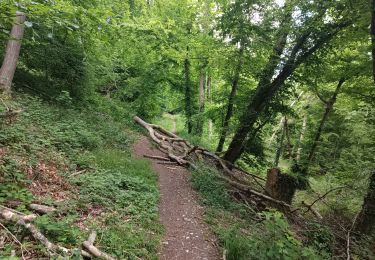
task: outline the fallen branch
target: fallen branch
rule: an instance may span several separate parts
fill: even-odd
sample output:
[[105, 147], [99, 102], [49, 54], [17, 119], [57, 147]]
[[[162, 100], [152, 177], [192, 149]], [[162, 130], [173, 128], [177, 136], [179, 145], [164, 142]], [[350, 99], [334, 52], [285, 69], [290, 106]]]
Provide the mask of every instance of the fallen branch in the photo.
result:
[[83, 169], [83, 170], [78, 171], [70, 175], [69, 177], [71, 177], [79, 175], [87, 171], [87, 169]]
[[323, 219], [322, 215], [315, 209], [311, 206], [313, 205], [309, 205], [307, 204], [303, 201], [302, 200], [301, 205], [307, 208], [307, 211], [304, 212], [307, 213], [305, 212], [311, 211], [317, 218], [322, 219]]
[[243, 184], [238, 183], [226, 177], [218, 175], [219, 178], [227, 182], [234, 187], [238, 189], [256, 196], [269, 201], [280, 205], [285, 207], [289, 209], [291, 209], [291, 205], [286, 203], [282, 201], [277, 200], [264, 194], [259, 192], [252, 189], [248, 186]]
[[12, 209], [8, 208], [4, 206], [0, 206], [0, 216], [2, 216], [4, 214], [3, 218], [6, 219], [11, 219], [15, 217], [17, 217], [18, 218], [14, 220], [16, 220], [20, 219], [26, 222], [30, 222], [34, 220], [37, 216], [38, 215], [32, 214], [27, 215], [25, 214]]
[[89, 253], [96, 257], [100, 259], [109, 260], [114, 260], [116, 259], [107, 254], [99, 250], [98, 248], [91, 244], [90, 243], [89, 241], [85, 241], [84, 240], [83, 245], [87, 250]]
[[88, 243], [93, 244], [94, 244], [97, 234], [94, 230], [89, 236], [87, 240]]
[[349, 186], [339, 186], [341, 187], [337, 187], [330, 190], [326, 192], [326, 193], [319, 197], [315, 200], [309, 205], [307, 206], [311, 207], [316, 203], [321, 200], [323, 199], [329, 194], [334, 191], [346, 188]]
[[[175, 162], [182, 166], [189, 166], [196, 170], [198, 168], [186, 158], [191, 154], [194, 152], [199, 159], [199, 153], [212, 158], [217, 161], [221, 169], [228, 175], [232, 177], [235, 176], [232, 171], [228, 168], [227, 164], [229, 163], [225, 161], [215, 154], [210, 152], [203, 148], [191, 145], [191, 144], [178, 136], [166, 130], [159, 126], [147, 123], [140, 118], [136, 116], [134, 118], [135, 122], [136, 122], [147, 130], [152, 140], [157, 144], [159, 149], [167, 155], [171, 162], [166, 161], [159, 164]], [[218, 177], [224, 180], [234, 187], [242, 191], [253, 195], [266, 200], [273, 203], [280, 205], [290, 210], [292, 206], [282, 201], [277, 200], [262, 193], [252, 189], [247, 185], [232, 180], [224, 176], [218, 175]], [[183, 153], [183, 156], [179, 156], [175, 154], [175, 147], [173, 147], [173, 141], [181, 143], [186, 146]], [[251, 176], [255, 179], [259, 179], [264, 181], [264, 179], [258, 176], [248, 173], [240, 169], [238, 170]], [[258, 181], [257, 184], [261, 186], [264, 190], [263, 184], [262, 186]], [[236, 166], [232, 165], [230, 166], [233, 168]], [[169, 142], [168, 144], [164, 143], [167, 141]], [[156, 132], [159, 131], [160, 133]]]
[[170, 160], [169, 158], [158, 156], [147, 155], [143, 155], [143, 157], [153, 159], [164, 161], [165, 161], [169, 162]]
[[[19, 241], [13, 233], [1, 223], [0, 224], [0, 225], [3, 229], [9, 233], [12, 238], [20, 247], [21, 251], [22, 259], [25, 259], [24, 254], [24, 248], [23, 244]], [[12, 252], [11, 256], [16, 257], [15, 252], [13, 249]], [[26, 248], [25, 251], [29, 253], [29, 252]]]
[[90, 254], [83, 250], [74, 249], [68, 249], [64, 247], [51, 243], [37, 228], [36, 226], [32, 224], [25, 221], [25, 216], [15, 213], [9, 210], [3, 208], [3, 209], [0, 210], [0, 218], [1, 218], [8, 222], [12, 222], [13, 223], [21, 226], [27, 229], [35, 239], [45, 246], [48, 251], [50, 252], [57, 253], [55, 252], [65, 255], [73, 254], [76, 250], [78, 250], [81, 254], [82, 255], [86, 256], [90, 256]]
[[51, 213], [56, 211], [57, 210], [53, 207], [43, 205], [35, 204], [30, 204], [29, 207], [31, 209], [37, 212], [37, 213], [46, 214]]
[[162, 162], [157, 162], [157, 164], [164, 165], [174, 165], [179, 164], [177, 162], [173, 161], [160, 161]]

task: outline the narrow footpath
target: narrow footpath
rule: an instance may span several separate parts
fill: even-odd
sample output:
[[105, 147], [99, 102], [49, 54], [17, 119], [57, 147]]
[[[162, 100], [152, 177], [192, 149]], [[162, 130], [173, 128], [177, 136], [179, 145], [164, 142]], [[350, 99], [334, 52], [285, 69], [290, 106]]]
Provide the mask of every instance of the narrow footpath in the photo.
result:
[[[190, 173], [184, 168], [179, 166], [158, 164], [159, 161], [150, 160], [152, 161], [152, 168], [158, 173], [159, 179], [159, 186], [161, 197], [159, 205], [159, 213], [161, 222], [164, 226], [166, 231], [159, 254], [160, 260], [216, 260], [220, 259], [218, 250], [216, 246], [215, 239], [213, 235], [202, 219], [203, 209], [199, 204], [197, 195], [192, 188], [189, 179]], [[134, 154], [139, 157], [143, 157], [143, 155], [164, 156], [162, 152], [152, 146], [147, 137], [141, 137], [134, 146]]]

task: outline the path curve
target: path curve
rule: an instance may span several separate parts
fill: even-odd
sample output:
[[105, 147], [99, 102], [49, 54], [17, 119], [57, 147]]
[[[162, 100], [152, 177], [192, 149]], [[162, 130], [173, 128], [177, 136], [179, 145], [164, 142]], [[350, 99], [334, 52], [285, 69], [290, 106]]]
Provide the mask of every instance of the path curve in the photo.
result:
[[[192, 188], [189, 179], [190, 173], [183, 167], [172, 165], [164, 165], [152, 160], [152, 168], [158, 173], [159, 179], [159, 186], [161, 197], [159, 205], [159, 212], [161, 223], [165, 226], [166, 231], [159, 254], [160, 260], [215, 260], [220, 259], [214, 236], [213, 235], [203, 221], [203, 208], [199, 205], [197, 195]], [[143, 157], [143, 155], [165, 156], [162, 152], [152, 146], [149, 140], [145, 137], [141, 137], [135, 144], [133, 150], [134, 154], [139, 157]]]

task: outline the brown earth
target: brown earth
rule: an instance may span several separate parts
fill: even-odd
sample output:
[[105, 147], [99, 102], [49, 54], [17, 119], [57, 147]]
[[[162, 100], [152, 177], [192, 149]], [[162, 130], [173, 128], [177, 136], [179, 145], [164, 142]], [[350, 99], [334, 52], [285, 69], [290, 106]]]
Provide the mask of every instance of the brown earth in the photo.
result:
[[[203, 208], [199, 205], [197, 195], [193, 190], [189, 181], [190, 173], [183, 167], [172, 165], [163, 165], [158, 163], [158, 161], [151, 160], [152, 168], [158, 173], [159, 179], [159, 186], [161, 197], [159, 205], [160, 222], [164, 225], [166, 231], [159, 254], [159, 258], [163, 260], [213, 260], [220, 259], [219, 255], [219, 251], [216, 246], [216, 241], [213, 235], [205, 224], [202, 219], [203, 213]], [[165, 156], [162, 152], [152, 146], [152, 145], [146, 137], [141, 137], [134, 146], [134, 153], [138, 158], [144, 155]]]

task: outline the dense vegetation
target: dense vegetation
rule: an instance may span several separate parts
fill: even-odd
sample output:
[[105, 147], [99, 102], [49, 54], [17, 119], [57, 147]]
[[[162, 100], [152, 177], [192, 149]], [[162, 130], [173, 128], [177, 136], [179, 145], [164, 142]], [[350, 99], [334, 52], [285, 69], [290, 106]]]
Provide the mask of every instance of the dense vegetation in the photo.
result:
[[[0, 1], [0, 60], [6, 60], [8, 40], [22, 44], [16, 72], [10, 83], [6, 79], [5, 62], [0, 71], [1, 104], [0, 155], [0, 203], [26, 213], [30, 201], [56, 206], [57, 212], [39, 219], [37, 225], [52, 240], [72, 247], [85, 239], [90, 228], [100, 227], [100, 246], [108, 253], [121, 258], [155, 259], [162, 228], [158, 224], [157, 208], [158, 198], [156, 178], [145, 162], [134, 159], [130, 154], [132, 140], [137, 134], [131, 123], [133, 114], [175, 130], [181, 136], [214, 151], [227, 161], [265, 178], [269, 168], [278, 168], [292, 180], [286, 189], [291, 190], [293, 205], [297, 207], [303, 202], [314, 207], [324, 218], [316, 223], [313, 216], [307, 216], [311, 229], [301, 230], [278, 211], [252, 212], [250, 206], [236, 203], [225, 189], [225, 183], [215, 178], [214, 169], [204, 167], [194, 172], [192, 182], [207, 207], [207, 221], [211, 224], [223, 248], [228, 250], [228, 259], [328, 259], [335, 256], [346, 257], [348, 239], [352, 256], [361, 259], [374, 258], [375, 200], [375, 97], [375, 1], [352, 0], [194, 0], [54, 0], [14, 1]], [[0, 239], [0, 257], [9, 256], [19, 245], [1, 228], [0, 237], [6, 237], [5, 246]], [[25, 29], [22, 39], [16, 41], [9, 36], [12, 26], [19, 25], [15, 20], [16, 12], [25, 14], [27, 20], [20, 25]], [[22, 247], [28, 249], [29, 257], [44, 254], [35, 242], [25, 242]], [[13, 226], [10, 231], [23, 239], [25, 234]], [[82, 170], [90, 173], [71, 175]]]

